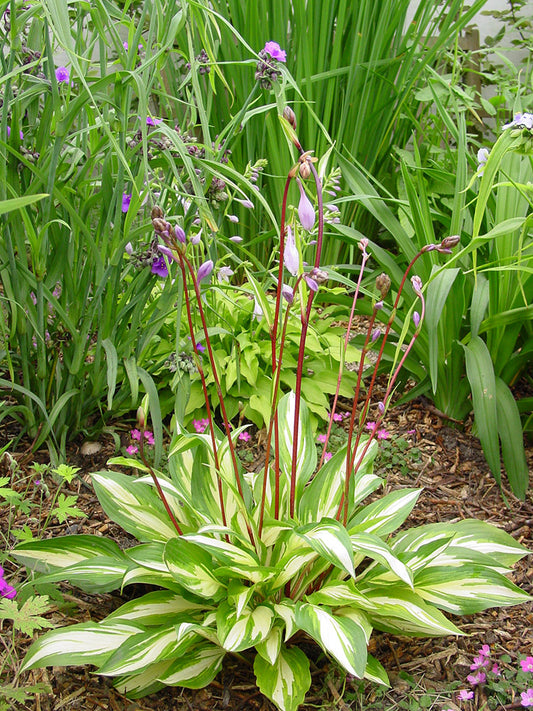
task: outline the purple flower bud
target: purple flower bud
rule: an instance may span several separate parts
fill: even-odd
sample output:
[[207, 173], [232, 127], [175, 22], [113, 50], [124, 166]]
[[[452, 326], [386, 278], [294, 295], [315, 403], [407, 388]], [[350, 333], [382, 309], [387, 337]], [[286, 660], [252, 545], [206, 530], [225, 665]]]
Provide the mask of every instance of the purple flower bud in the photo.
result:
[[361, 250], [363, 254], [366, 254], [366, 250], [368, 246], [369, 242], [368, 238], [364, 237], [359, 241], [358, 246], [360, 250]]
[[449, 236], [443, 239], [440, 244], [437, 248], [439, 252], [444, 252], [449, 253], [460, 241], [460, 235], [452, 235], [454, 236]]
[[290, 226], [287, 226], [284, 254], [284, 265], [292, 276], [296, 276], [299, 270], [300, 258], [296, 244], [294, 235]]
[[376, 302], [374, 306], [374, 309], [377, 310], [381, 310], [383, 307], [383, 301], [381, 300], [377, 302]]
[[373, 344], [381, 335], [381, 329], [379, 328], [377, 328], [372, 331], [371, 340]]
[[418, 296], [422, 296], [422, 292], [423, 284], [421, 279], [419, 276], [415, 275], [416, 276], [411, 277], [411, 282], [416, 295]]
[[412, 317], [415, 328], [418, 328], [420, 321], [420, 314], [416, 311], [414, 311]]
[[197, 279], [198, 283], [209, 277], [213, 269], [214, 264], [212, 260], [208, 260], [202, 263], [198, 269], [197, 275]]
[[300, 199], [298, 209], [298, 214], [300, 222], [303, 228], [308, 231], [312, 231], [315, 221], [315, 211], [310, 201], [307, 196], [300, 180], [296, 178], [297, 183], [300, 191]]
[[243, 241], [243, 238], [237, 235], [230, 237], [229, 240], [235, 243], [239, 243]]
[[253, 203], [248, 199], [244, 199], [234, 198], [236, 202], [238, 202], [248, 209], [253, 209], [254, 207]]
[[292, 288], [288, 285], [283, 284], [282, 287], [281, 291], [282, 297], [290, 304], [294, 303], [293, 302], [294, 296], [294, 292]]
[[308, 274], [304, 274], [303, 277], [307, 285], [310, 290], [316, 293], [317, 292], [319, 287], [317, 281], [314, 279]]
[[339, 208], [335, 205], [330, 203], [331, 204], [325, 204], [325, 206], [324, 207], [331, 212], [336, 213], [340, 212]]
[[385, 406], [383, 402], [381, 400], [378, 404], [378, 409], [381, 414], [384, 414], [385, 410]]
[[128, 255], [132, 255], [133, 253], [133, 247], [131, 242], [128, 242], [125, 246], [125, 251]]
[[171, 249], [164, 245], [163, 245], [158, 244], [157, 247], [158, 251], [165, 255], [170, 259], [173, 259], [173, 254], [171, 250]]
[[178, 242], [185, 244], [186, 242], [186, 236], [185, 232], [181, 226], [177, 225], [176, 225], [174, 229], [175, 236]]
[[234, 215], [227, 215], [228, 219], [233, 223], [238, 223], [239, 221], [239, 220], [238, 216]]
[[190, 237], [190, 241], [192, 245], [198, 245], [201, 240], [202, 229], [201, 228], [198, 232]]

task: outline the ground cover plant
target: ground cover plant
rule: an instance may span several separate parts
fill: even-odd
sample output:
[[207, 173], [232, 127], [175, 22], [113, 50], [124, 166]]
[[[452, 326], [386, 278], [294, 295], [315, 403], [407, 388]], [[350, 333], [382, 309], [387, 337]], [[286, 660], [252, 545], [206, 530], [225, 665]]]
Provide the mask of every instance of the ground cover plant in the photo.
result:
[[[30, 649], [21, 669], [60, 664], [92, 664], [133, 699], [170, 685], [198, 688], [209, 683], [219, 671], [227, 653], [247, 655], [255, 649], [254, 671], [260, 690], [281, 710], [295, 710], [303, 702], [311, 681], [309, 661], [298, 640], [308, 635], [349, 674], [387, 685], [386, 671], [366, 649], [373, 629], [425, 637], [462, 633], [443, 613], [470, 614], [492, 606], [516, 604], [530, 599], [504, 575], [527, 551], [503, 531], [477, 520], [424, 526], [397, 531], [416, 503], [420, 490], [407, 488], [364, 502], [383, 482], [372, 470], [378, 434], [403, 360], [408, 357], [425, 318], [425, 300], [421, 278], [410, 271], [427, 253], [449, 254], [458, 241], [455, 236], [423, 247], [412, 260], [395, 295], [392, 312], [382, 334], [374, 326], [388, 296], [391, 281], [384, 273], [377, 279], [373, 310], [361, 356], [346, 445], [328, 458], [329, 427], [320, 457], [317, 452], [302, 389], [305, 343], [312, 303], [326, 275], [319, 267], [324, 225], [321, 186], [312, 158], [299, 144], [294, 113], [289, 108], [279, 120], [300, 157], [288, 173], [279, 229], [280, 241], [275, 303], [249, 272], [258, 315], [268, 323], [272, 349], [272, 397], [264, 467], [248, 476], [238, 460], [235, 443], [243, 428], [232, 429], [219, 391], [222, 422], [218, 426], [209, 403], [192, 314], [198, 310], [212, 375], [217, 374], [202, 292], [215, 267], [211, 259], [194, 266], [198, 244], [192, 244], [182, 228], [168, 222], [159, 206], [152, 210], [153, 227], [160, 240], [159, 251], [178, 266], [196, 362], [205, 389], [208, 432], [186, 432], [177, 421], [164, 472], [154, 468], [144, 455], [145, 409], [138, 412], [140, 458], [115, 458], [112, 463], [137, 470], [140, 476], [113, 471], [96, 472], [91, 481], [106, 513], [139, 542], [124, 551], [113, 541], [100, 536], [71, 535], [19, 544], [12, 555], [39, 573], [36, 585], [67, 580], [90, 592], [105, 592], [136, 582], [149, 582], [161, 588], [124, 604], [99, 623], [88, 622], [46, 633]], [[382, 355], [404, 289], [410, 283], [421, 309], [413, 315], [416, 327], [379, 403], [371, 404], [379, 358], [365, 391], [361, 383], [368, 344], [380, 338]], [[313, 176], [318, 200], [318, 236], [313, 266], [304, 266], [298, 244], [303, 215], [289, 223], [286, 213], [287, 188], [298, 174], [302, 180]], [[301, 331], [295, 390], [280, 398], [279, 385], [288, 318], [293, 309], [300, 315]], [[368, 255], [368, 240], [362, 238], [360, 284]], [[375, 418], [370, 429], [366, 427], [371, 412]], [[337, 408], [334, 396], [330, 427]]]

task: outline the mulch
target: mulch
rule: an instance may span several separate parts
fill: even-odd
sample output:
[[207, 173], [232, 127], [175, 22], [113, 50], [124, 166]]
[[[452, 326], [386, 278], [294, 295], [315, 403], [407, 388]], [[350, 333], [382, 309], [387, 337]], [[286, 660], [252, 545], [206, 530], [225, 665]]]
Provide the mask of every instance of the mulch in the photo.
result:
[[[478, 441], [471, 433], [469, 423], [462, 429], [449, 421], [426, 400], [418, 399], [389, 411], [386, 426], [392, 448], [399, 438], [408, 442], [397, 466], [382, 456], [377, 469], [386, 479], [386, 491], [404, 487], [423, 486], [423, 493], [407, 522], [408, 526], [478, 517], [500, 527], [533, 551], [533, 498], [530, 490], [524, 502], [518, 501], [504, 485], [508, 506], [504, 504], [500, 491], [488, 469]], [[496, 655], [506, 653], [512, 657], [533, 654], [533, 606], [527, 605], [491, 610], [455, 621], [468, 636], [422, 639], [396, 636], [375, 632], [371, 640], [371, 651], [389, 672], [392, 686], [387, 695], [374, 703], [375, 688], [368, 686], [357, 694], [357, 682], [343, 679], [334, 665], [312, 644], [306, 650], [311, 658], [313, 683], [301, 711], [319, 708], [358, 709], [362, 708], [383, 709], [409, 708], [402, 704], [414, 696], [414, 687], [434, 693], [434, 709], [460, 708], [452, 703], [443, 704], [452, 682], [464, 682], [473, 658], [482, 644], [489, 644]], [[21, 675], [20, 685], [47, 682], [53, 691], [12, 708], [40, 711], [78, 710], [153, 711], [271, 711], [275, 707], [256, 689], [251, 660], [228, 657], [218, 678], [204, 690], [172, 688], [133, 702], [114, 690], [109, 679], [94, 675], [85, 667], [42, 669]], [[94, 533], [113, 537], [120, 545], [131, 545], [127, 534], [105, 517], [90, 484], [90, 472], [104, 468], [108, 459], [116, 453], [112, 436], [104, 435], [100, 440], [100, 451], [88, 454], [82, 439], [72, 443], [68, 453], [68, 463], [81, 468], [80, 474], [64, 492], [78, 495], [78, 505], [88, 516], [63, 525], [50, 525], [47, 536], [69, 533]], [[124, 595], [88, 595], [68, 585], [59, 587], [68, 606], [56, 608], [48, 615], [55, 625], [62, 626], [82, 621], [98, 620], [143, 590], [127, 588]], [[526, 592], [533, 593], [533, 565], [531, 557], [526, 557], [515, 566], [511, 579]], [[30, 453], [22, 441], [12, 454], [24, 475], [33, 461], [47, 461], [47, 452]], [[20, 515], [10, 523], [14, 529], [27, 524], [37, 529], [40, 521], [28, 521], [26, 516]], [[469, 711], [483, 708], [483, 690], [478, 688], [474, 701], [470, 703]], [[21, 635], [17, 638], [19, 657], [23, 655], [32, 640]], [[0, 525], [3, 531], [8, 531], [8, 506], [0, 508]], [[9, 441], [8, 425], [0, 423], [0, 443]], [[533, 471], [533, 446], [527, 447], [528, 465]], [[5, 457], [0, 464], [0, 476], [9, 470]], [[10, 562], [5, 562], [6, 574], [15, 570]], [[42, 524], [47, 512], [43, 508], [40, 514]], [[4, 631], [9, 637], [9, 625], [4, 624]], [[247, 445], [253, 452], [254, 440]], [[520, 708], [518, 703], [505, 708]]]

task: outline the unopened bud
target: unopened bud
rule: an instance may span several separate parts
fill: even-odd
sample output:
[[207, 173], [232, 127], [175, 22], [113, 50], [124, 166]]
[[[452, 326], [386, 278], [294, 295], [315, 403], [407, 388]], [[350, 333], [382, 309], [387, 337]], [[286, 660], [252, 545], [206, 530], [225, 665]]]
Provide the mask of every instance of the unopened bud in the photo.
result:
[[159, 206], [155, 206], [152, 208], [151, 215], [151, 219], [153, 220], [157, 218], [161, 218], [160, 219], [164, 217], [164, 214], [162, 210]]
[[295, 113], [294, 112], [290, 107], [286, 106], [284, 109], [283, 113], [283, 117], [287, 120], [292, 127], [292, 128], [296, 130], [297, 125]]
[[423, 285], [421, 278], [416, 275], [411, 278], [411, 282], [414, 290], [417, 296], [421, 296], [422, 295], [422, 291]]
[[383, 414], [385, 413], [385, 404], [381, 401], [380, 401], [377, 406], [380, 413]]
[[300, 164], [299, 169], [299, 173], [303, 180], [309, 178], [311, 171], [310, 165], [306, 162]]
[[379, 328], [377, 328], [372, 331], [371, 340], [373, 344], [381, 335], [381, 329]]
[[310, 290], [316, 293], [318, 290], [319, 285], [318, 284], [316, 280], [309, 274], [304, 274], [303, 277], [307, 285]]
[[316, 267], [311, 270], [310, 275], [318, 284], [322, 284], [328, 280], [329, 276], [327, 272]]
[[415, 328], [418, 328], [420, 321], [420, 314], [416, 311], [414, 311], [412, 317]]
[[207, 278], [211, 274], [214, 265], [212, 260], [208, 260], [202, 263], [198, 269], [197, 275], [197, 279], [198, 283]]
[[380, 293], [383, 300], [388, 293], [390, 289], [391, 284], [391, 280], [389, 276], [385, 273], [381, 273], [376, 279], [375, 284], [377, 289]]
[[186, 244], [186, 236], [185, 232], [181, 226], [177, 225], [176, 225], [174, 229], [175, 236], [178, 242], [182, 244]]
[[145, 413], [143, 408], [142, 406], [138, 408], [137, 413], [137, 423], [140, 429], [144, 429], [146, 424]]
[[152, 220], [153, 227], [155, 231], [156, 232], [160, 234], [164, 233], [167, 229], [167, 222], [163, 219], [159, 217], [157, 217]]
[[460, 235], [453, 235], [443, 239], [440, 244], [437, 248], [440, 251], [444, 251], [448, 252], [456, 246], [460, 241]]

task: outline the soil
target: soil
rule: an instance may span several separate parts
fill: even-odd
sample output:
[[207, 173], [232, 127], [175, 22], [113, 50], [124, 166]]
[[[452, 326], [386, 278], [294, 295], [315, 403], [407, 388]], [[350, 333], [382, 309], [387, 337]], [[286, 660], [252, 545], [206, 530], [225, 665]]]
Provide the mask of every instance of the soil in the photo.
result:
[[[473, 658], [483, 644], [490, 644], [494, 657], [506, 653], [515, 661], [518, 655], [533, 655], [533, 608], [531, 604], [491, 610], [455, 621], [468, 636], [422, 639], [395, 636], [374, 632], [370, 650], [388, 670], [392, 689], [379, 695], [375, 687], [344, 679], [336, 666], [311, 644], [306, 651], [312, 659], [312, 686], [301, 710], [322, 709], [397, 709], [473, 710], [485, 708], [484, 689], [477, 687], [473, 700], [459, 706], [451, 688], [464, 685]], [[408, 521], [408, 526], [470, 518], [482, 519], [506, 530], [518, 541], [533, 550], [533, 497], [530, 489], [524, 502], [517, 500], [504, 485], [507, 506], [486, 464], [479, 443], [468, 427], [459, 428], [436, 411], [427, 400], [419, 399], [390, 410], [386, 425], [387, 437], [377, 468], [386, 478], [386, 490], [420, 485], [424, 490]], [[51, 693], [42, 693], [12, 708], [36, 711], [82, 710], [141, 711], [272, 711], [275, 707], [257, 690], [251, 664], [228, 656], [221, 672], [214, 682], [201, 691], [172, 688], [134, 702], [116, 692], [108, 679], [96, 676], [86, 667], [42, 669], [23, 674], [17, 682], [21, 686], [44, 682], [51, 687]], [[88, 516], [60, 524], [54, 519], [47, 529], [48, 537], [71, 533], [94, 533], [112, 537], [120, 544], [127, 544], [128, 535], [108, 520], [101, 510], [90, 483], [90, 472], [105, 468], [107, 460], [115, 454], [115, 439], [110, 435], [103, 435], [96, 448], [78, 440], [69, 447], [67, 463], [80, 468], [80, 473], [62, 493], [78, 496], [77, 506]], [[66, 584], [59, 588], [67, 605], [56, 606], [47, 616], [57, 627], [81, 621], [100, 620], [119, 605], [144, 591], [127, 588], [125, 595], [88, 595]], [[32, 462], [47, 462], [47, 452], [31, 453], [28, 443], [21, 442], [9, 455], [17, 462], [17, 481], [30, 476]], [[37, 531], [47, 515], [46, 506], [39, 512], [40, 520], [19, 513], [15, 518], [4, 504], [0, 509], [0, 530], [20, 529], [26, 524]], [[529, 556], [515, 565], [512, 580], [527, 593], [533, 593], [533, 559]], [[3, 565], [10, 582], [15, 585], [25, 575], [7, 560]], [[0, 447], [11, 440], [12, 424], [0, 423]], [[32, 640], [20, 634], [16, 640], [18, 656], [21, 660]], [[246, 444], [251, 461], [261, 456], [256, 439]], [[0, 461], [0, 476], [10, 474], [9, 456]], [[500, 708], [521, 708], [519, 696]], [[9, 623], [3, 623], [4, 647], [10, 638]], [[533, 471], [533, 446], [527, 445], [528, 464]], [[44, 474], [49, 490], [54, 490], [52, 476]]]

